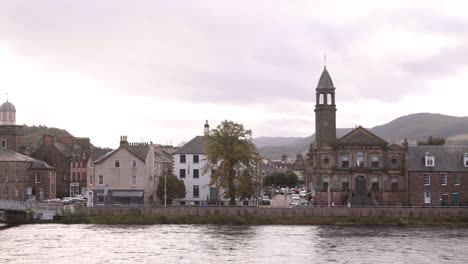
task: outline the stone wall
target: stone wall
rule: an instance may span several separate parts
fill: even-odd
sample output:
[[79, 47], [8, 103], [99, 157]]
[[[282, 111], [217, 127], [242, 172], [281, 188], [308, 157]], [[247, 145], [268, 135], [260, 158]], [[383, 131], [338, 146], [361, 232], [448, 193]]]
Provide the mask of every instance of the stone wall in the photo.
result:
[[76, 208], [75, 211], [90, 215], [99, 214], [126, 215], [126, 214], [145, 215], [182, 216], [212, 216], [216, 215], [241, 216], [293, 217], [298, 216], [332, 216], [355, 217], [420, 217], [424, 218], [431, 217], [468, 217], [468, 208], [457, 208], [453, 207], [445, 208], [349, 208], [345, 207], [337, 208], [275, 208], [253, 207], [184, 207], [122, 207], [102, 208], [96, 207], [88, 208], [86, 207]]

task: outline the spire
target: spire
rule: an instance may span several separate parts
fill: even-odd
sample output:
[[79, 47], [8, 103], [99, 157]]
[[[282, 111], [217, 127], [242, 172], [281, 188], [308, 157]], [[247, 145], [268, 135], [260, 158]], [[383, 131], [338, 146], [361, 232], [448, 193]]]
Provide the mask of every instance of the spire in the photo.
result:
[[205, 136], [209, 135], [209, 127], [208, 120], [206, 120], [206, 122], [204, 126], [204, 134]]
[[324, 67], [324, 69], [320, 77], [317, 88], [334, 88], [332, 80], [326, 68], [326, 64]]

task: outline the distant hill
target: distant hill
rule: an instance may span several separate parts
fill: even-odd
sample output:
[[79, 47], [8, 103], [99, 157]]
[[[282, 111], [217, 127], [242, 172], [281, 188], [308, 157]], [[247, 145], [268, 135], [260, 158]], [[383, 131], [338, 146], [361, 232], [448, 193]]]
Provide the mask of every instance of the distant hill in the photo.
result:
[[[425, 113], [418, 113], [400, 117], [386, 124], [374, 127], [368, 130], [390, 143], [398, 143], [406, 138], [409, 140], [418, 141], [426, 139], [430, 136], [437, 137], [441, 137], [446, 139], [446, 145], [468, 145], [468, 117], [456, 117], [439, 114]], [[286, 154], [290, 157], [294, 157], [298, 153], [306, 153], [310, 144], [315, 139], [315, 134], [305, 138], [297, 137], [266, 137], [254, 138], [254, 142], [258, 148], [261, 155], [271, 159], [280, 159], [282, 154]], [[351, 128], [337, 128], [337, 135], [338, 138], [351, 131]]]

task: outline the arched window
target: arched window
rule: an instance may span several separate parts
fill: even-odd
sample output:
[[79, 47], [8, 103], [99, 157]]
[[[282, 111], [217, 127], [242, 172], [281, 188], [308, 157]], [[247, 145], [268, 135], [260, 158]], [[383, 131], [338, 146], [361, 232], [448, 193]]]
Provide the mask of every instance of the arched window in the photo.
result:
[[362, 152], [358, 152], [356, 155], [356, 160], [358, 169], [359, 168], [363, 168], [364, 166], [364, 154]]
[[319, 94], [319, 104], [322, 105], [324, 104], [324, 94]]
[[328, 93], [327, 96], [327, 105], [332, 105], [332, 94]]

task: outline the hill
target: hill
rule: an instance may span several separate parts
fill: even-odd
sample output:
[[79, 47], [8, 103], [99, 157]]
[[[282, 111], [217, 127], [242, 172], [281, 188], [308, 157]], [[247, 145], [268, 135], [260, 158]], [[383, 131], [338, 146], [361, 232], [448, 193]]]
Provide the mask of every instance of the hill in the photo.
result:
[[54, 136], [70, 136], [71, 134], [67, 131], [63, 129], [38, 125], [40, 126], [31, 126], [23, 125], [23, 132], [22, 143], [26, 148], [28, 152], [32, 152], [34, 150], [39, 147], [42, 142], [42, 136], [47, 133], [48, 133]]
[[[425, 113], [418, 113], [400, 117], [386, 124], [373, 127], [370, 131], [390, 143], [398, 143], [406, 138], [411, 141], [418, 141], [426, 139], [430, 136], [437, 137], [441, 137], [446, 139], [446, 145], [468, 145], [468, 117], [458, 117], [439, 114]], [[268, 137], [254, 138], [254, 142], [258, 148], [261, 155], [271, 159], [280, 159], [282, 154], [286, 154], [290, 157], [294, 157], [298, 153], [305, 153], [308, 149], [309, 145], [314, 141], [315, 134], [308, 137]], [[337, 128], [337, 136], [338, 138], [351, 131], [351, 128]]]

